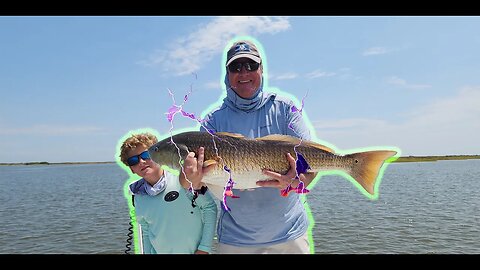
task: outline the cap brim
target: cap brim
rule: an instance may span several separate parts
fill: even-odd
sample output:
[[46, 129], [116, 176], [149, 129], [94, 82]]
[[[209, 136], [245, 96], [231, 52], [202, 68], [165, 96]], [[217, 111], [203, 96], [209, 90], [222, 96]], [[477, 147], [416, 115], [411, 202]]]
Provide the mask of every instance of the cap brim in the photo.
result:
[[261, 63], [261, 61], [260, 57], [250, 54], [238, 54], [234, 56], [227, 62], [226, 66], [227, 66], [235, 60], [241, 58], [248, 58], [256, 62], [257, 63]]

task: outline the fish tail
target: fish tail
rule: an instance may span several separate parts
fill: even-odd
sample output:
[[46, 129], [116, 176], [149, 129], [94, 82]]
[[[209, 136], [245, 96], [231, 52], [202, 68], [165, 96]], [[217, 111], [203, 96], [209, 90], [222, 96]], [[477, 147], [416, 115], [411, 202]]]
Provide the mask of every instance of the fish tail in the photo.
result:
[[379, 173], [380, 169], [386, 160], [397, 153], [394, 151], [386, 151], [380, 150], [378, 151], [373, 151], [363, 152], [346, 155], [346, 157], [350, 157], [354, 159], [350, 174], [367, 192], [373, 195], [375, 183]]

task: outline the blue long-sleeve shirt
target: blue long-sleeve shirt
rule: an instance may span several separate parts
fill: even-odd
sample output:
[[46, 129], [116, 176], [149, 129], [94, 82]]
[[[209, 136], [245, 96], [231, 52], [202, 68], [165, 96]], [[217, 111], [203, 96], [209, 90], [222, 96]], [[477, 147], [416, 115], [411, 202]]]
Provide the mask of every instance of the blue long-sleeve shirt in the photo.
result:
[[144, 254], [173, 253], [192, 254], [198, 249], [211, 253], [217, 218], [217, 205], [211, 196], [208, 191], [203, 195], [199, 195], [195, 202], [197, 207], [192, 207], [192, 194], [187, 190], [181, 186], [178, 177], [164, 170], [164, 178], [160, 181], [165, 181], [165, 189], [156, 195], [152, 195], [144, 187], [151, 188], [147, 182], [143, 179], [135, 182], [130, 185], [130, 190], [135, 196], [135, 209], [137, 220], [141, 228], [141, 234]]
[[[309, 223], [306, 211], [298, 194], [291, 192], [288, 197], [282, 197], [278, 188], [260, 187], [252, 190], [235, 190], [234, 194], [241, 198], [227, 198], [227, 203], [232, 211], [225, 211], [222, 207], [217, 228], [218, 240], [222, 243], [239, 246], [264, 246], [282, 243], [299, 237], [305, 233], [308, 228]], [[227, 95], [221, 107], [208, 114], [205, 118], [204, 126], [200, 130], [210, 129], [216, 132], [226, 132], [239, 133], [250, 138], [262, 137], [271, 134], [284, 134], [299, 137], [303, 139], [310, 139], [310, 132], [298, 111], [292, 110], [293, 102], [287, 99], [272, 93], [266, 94], [261, 91], [257, 92], [256, 98], [248, 100], [241, 98], [227, 87]]]

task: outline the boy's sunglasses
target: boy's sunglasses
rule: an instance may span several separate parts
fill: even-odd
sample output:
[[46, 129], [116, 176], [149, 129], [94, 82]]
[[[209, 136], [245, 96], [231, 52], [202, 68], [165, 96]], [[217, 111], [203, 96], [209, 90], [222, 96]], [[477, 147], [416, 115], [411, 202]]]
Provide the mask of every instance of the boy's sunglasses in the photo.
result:
[[152, 159], [151, 158], [148, 151], [144, 151], [138, 155], [133, 156], [128, 158], [127, 160], [127, 164], [130, 166], [133, 166], [139, 163], [141, 157], [144, 160]]
[[259, 67], [260, 65], [261, 64], [253, 61], [249, 61], [247, 62], [233, 62], [229, 65], [228, 66], [229, 71], [233, 73], [237, 73], [241, 72], [242, 66], [248, 71], [256, 71]]

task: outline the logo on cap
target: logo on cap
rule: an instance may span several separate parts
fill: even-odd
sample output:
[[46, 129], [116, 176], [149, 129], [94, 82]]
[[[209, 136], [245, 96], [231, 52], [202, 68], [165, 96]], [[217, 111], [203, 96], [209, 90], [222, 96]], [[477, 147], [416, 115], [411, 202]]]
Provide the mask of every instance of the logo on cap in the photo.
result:
[[238, 45], [237, 45], [235, 49], [235, 53], [239, 52], [240, 51], [250, 51], [250, 46], [247, 44], [240, 44]]
[[250, 43], [246, 41], [245, 42], [241, 41], [241, 42], [234, 43], [227, 53], [227, 57], [226, 66], [227, 66], [233, 61], [239, 58], [246, 57], [244, 58], [249, 58], [255, 61], [255, 62], [260, 63], [261, 59], [259, 54], [255, 45]]

